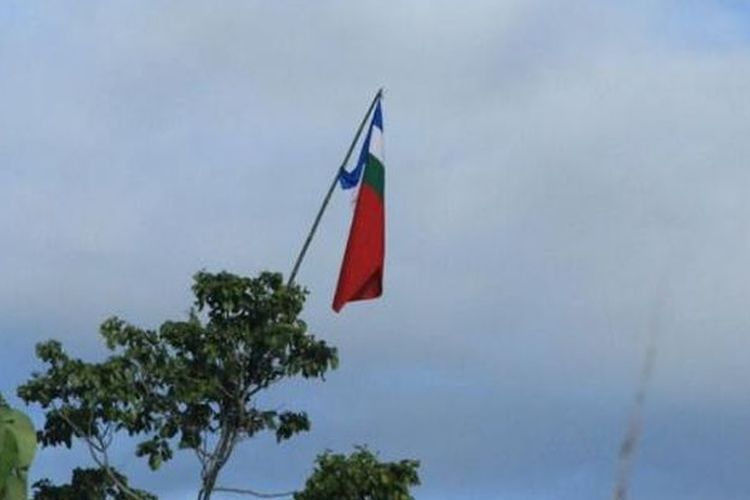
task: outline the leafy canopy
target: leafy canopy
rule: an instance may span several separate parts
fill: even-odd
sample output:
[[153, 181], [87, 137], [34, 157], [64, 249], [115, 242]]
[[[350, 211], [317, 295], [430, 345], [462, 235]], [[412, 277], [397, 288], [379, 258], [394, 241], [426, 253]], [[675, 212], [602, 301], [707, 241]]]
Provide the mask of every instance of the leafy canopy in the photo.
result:
[[321, 378], [338, 364], [337, 350], [307, 332], [307, 325], [299, 318], [307, 292], [296, 285], [284, 286], [281, 274], [264, 272], [252, 279], [223, 272], [217, 274], [198, 272], [194, 278], [195, 305], [186, 320], [168, 321], [155, 330], [142, 329], [115, 317], [103, 322], [100, 332], [111, 354], [103, 362], [89, 362], [69, 356], [58, 341], [52, 340], [37, 345], [37, 355], [46, 365], [45, 373], [36, 373], [17, 392], [25, 401], [39, 403], [45, 411], [46, 421], [39, 437], [44, 446], [71, 445], [74, 438], [81, 438], [87, 443], [96, 462], [122, 491], [129, 491], [108, 465], [106, 451], [115, 434], [122, 431], [142, 437], [135, 454], [146, 458], [151, 468], [156, 469], [172, 458], [175, 447], [194, 451], [201, 464], [202, 498], [209, 498], [220, 470], [225, 465], [237, 443], [262, 431], [272, 431], [280, 442], [310, 428], [306, 412], [260, 408], [256, 396], [277, 382], [294, 376]]
[[77, 468], [73, 470], [71, 484], [55, 485], [47, 479], [40, 480], [34, 484], [35, 493], [34, 500], [129, 500], [134, 496], [141, 500], [157, 500], [157, 497], [144, 491], [128, 489], [129, 493], [125, 493], [118, 485], [123, 485], [129, 488], [127, 478], [116, 470], [110, 468], [110, 473], [101, 468], [93, 469], [85, 469]]
[[359, 447], [355, 452], [348, 456], [341, 454], [324, 453], [316, 458], [316, 469], [307, 481], [303, 491], [294, 495], [294, 500], [413, 500], [409, 492], [410, 487], [419, 484], [418, 472], [419, 462], [415, 460], [402, 460], [398, 462], [380, 462], [375, 455], [363, 447]]

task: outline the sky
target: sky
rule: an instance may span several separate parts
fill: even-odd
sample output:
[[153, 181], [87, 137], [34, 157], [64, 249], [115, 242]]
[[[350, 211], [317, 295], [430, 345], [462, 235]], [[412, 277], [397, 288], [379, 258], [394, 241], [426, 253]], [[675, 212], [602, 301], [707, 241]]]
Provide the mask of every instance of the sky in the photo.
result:
[[[279, 446], [266, 436], [242, 445], [220, 479], [223, 485], [274, 492], [301, 488], [316, 454], [325, 449], [343, 452], [365, 443], [387, 460], [416, 457], [421, 463], [416, 499], [581, 500], [610, 498], [622, 441], [649, 337], [658, 335], [658, 354], [643, 414], [644, 426], [633, 469], [631, 498], [641, 500], [733, 500], [746, 498], [750, 485], [750, 362], [750, 211], [747, 126], [750, 112], [750, 8], [738, 0], [576, 0], [291, 2], [166, 0], [42, 1], [5, 0], [0, 5], [0, 331], [0, 392], [8, 396], [41, 365], [34, 358], [35, 342], [60, 338], [70, 354], [95, 361], [104, 355], [96, 328], [113, 313], [145, 328], [184, 317], [191, 303], [191, 276], [200, 269], [251, 274], [267, 269], [288, 273], [317, 208], [373, 93], [384, 85], [387, 240], [385, 296], [377, 301], [351, 304], [338, 316], [329, 309], [351, 215], [352, 196], [337, 190], [297, 280], [311, 291], [304, 315], [312, 332], [338, 347], [342, 365], [324, 383], [294, 381], [269, 393], [266, 402], [309, 411], [313, 430]], [[132, 443], [122, 438], [113, 450], [113, 461], [136, 484], [168, 500], [192, 497], [197, 489], [198, 465], [191, 456], [180, 456], [154, 475], [132, 453]], [[64, 480], [73, 465], [91, 465], [83, 448], [41, 451], [31, 476]], [[38, 408], [29, 408], [38, 426], [44, 421]]]

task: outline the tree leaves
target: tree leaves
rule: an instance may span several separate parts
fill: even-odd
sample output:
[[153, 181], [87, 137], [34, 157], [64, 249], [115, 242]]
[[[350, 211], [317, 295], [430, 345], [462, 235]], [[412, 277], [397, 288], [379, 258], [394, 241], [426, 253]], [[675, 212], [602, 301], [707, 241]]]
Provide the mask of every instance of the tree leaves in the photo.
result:
[[[85, 441], [99, 468], [74, 470], [69, 484], [55, 485], [46, 480], [35, 483], [35, 500], [101, 500], [156, 499], [148, 493], [132, 488], [123, 474], [108, 465], [107, 450], [118, 432], [141, 437], [134, 454], [145, 459], [154, 471], [173, 458], [174, 448], [191, 450], [200, 460], [202, 485], [198, 500], [209, 500], [221, 470], [230, 458], [237, 442], [267, 430], [280, 442], [310, 429], [310, 420], [304, 411], [284, 411], [260, 406], [258, 396], [280, 382], [293, 377], [320, 378], [338, 365], [337, 350], [308, 332], [306, 323], [299, 318], [307, 292], [297, 286], [286, 286], [280, 274], [264, 272], [253, 278], [230, 274], [198, 272], [192, 288], [196, 300], [186, 319], [163, 322], [157, 329], [143, 329], [115, 316], [103, 322], [99, 331], [110, 355], [97, 363], [68, 356], [60, 342], [53, 340], [37, 344], [37, 356], [47, 366], [17, 390], [21, 399], [39, 404], [45, 410], [45, 423], [39, 435], [42, 446], [70, 446], [75, 438]], [[365, 448], [358, 448], [350, 456], [326, 453], [317, 458], [316, 468], [303, 491], [295, 494], [295, 500], [410, 500], [409, 487], [419, 484], [417, 461], [381, 462]], [[30, 446], [34, 428], [0, 401], [0, 415], [13, 416], [16, 450], [0, 427], [0, 448], [11, 450], [0, 454], [0, 478], [12, 463], [27, 463], [34, 456], [24, 455], [20, 448]], [[2, 482], [8, 491], [25, 485], [25, 474]], [[0, 496], [0, 500], [21, 500], [14, 497]]]
[[20, 411], [9, 408], [3, 400], [0, 406], [0, 500], [25, 500], [27, 488], [27, 474], [35, 455], [36, 447], [36, 434], [32, 423], [28, 417]]
[[[43, 480], [36, 482], [33, 486], [35, 490], [34, 499], [39, 500], [132, 500], [131, 496], [121, 491], [115, 483], [112, 476], [119, 482], [127, 486], [128, 482], [124, 475], [113, 469], [111, 471], [111, 475], [102, 469], [85, 469], [77, 468], [73, 471], [70, 484], [60, 485], [54, 485], [50, 480]], [[131, 490], [140, 500], [156, 500], [157, 497], [147, 492], [139, 490]]]
[[0, 495], [5, 491], [8, 481], [12, 476], [15, 468], [18, 462], [18, 446], [16, 441], [10, 430], [3, 428], [0, 432]]
[[296, 285], [286, 287], [281, 274], [264, 272], [254, 278], [242, 277], [225, 272], [214, 274], [201, 271], [194, 276], [195, 306], [184, 321], [167, 321], [155, 330], [143, 329], [116, 317], [109, 318], [101, 325], [100, 333], [110, 354], [103, 362], [89, 362], [68, 356], [60, 342], [53, 340], [37, 345], [37, 355], [46, 365], [46, 372], [36, 374], [17, 391], [26, 402], [36, 402], [46, 411], [46, 420], [40, 436], [43, 446], [70, 445], [74, 438], [81, 438], [103, 451], [117, 431], [145, 437], [136, 447], [136, 455], [147, 459], [150, 467], [155, 470], [173, 457], [173, 447], [195, 450], [202, 462], [204, 488], [211, 488], [218, 472], [227, 461], [240, 437], [250, 437], [263, 430], [274, 431], [279, 442], [311, 428], [304, 412], [283, 412], [259, 407], [256, 396], [279, 382], [290, 377], [319, 378], [338, 364], [336, 349], [307, 332], [307, 325], [299, 318], [307, 292]]
[[27, 496], [27, 482], [26, 473], [16, 475], [12, 475], [8, 477], [5, 487], [0, 498], [3, 500], [26, 500]]
[[15, 441], [18, 450], [17, 461], [17, 466], [23, 469], [27, 469], [31, 464], [35, 456], [37, 443], [36, 440], [36, 432], [32, 423], [28, 416], [17, 410], [6, 408], [0, 408], [0, 429]]
[[355, 452], [347, 456], [342, 454], [324, 453], [316, 458], [316, 469], [307, 481], [304, 490], [294, 495], [294, 500], [328, 500], [332, 499], [343, 500], [412, 500], [409, 491], [410, 487], [419, 484], [418, 470], [419, 462], [414, 460], [404, 460], [397, 462], [380, 462], [375, 455], [363, 447], [357, 447]]

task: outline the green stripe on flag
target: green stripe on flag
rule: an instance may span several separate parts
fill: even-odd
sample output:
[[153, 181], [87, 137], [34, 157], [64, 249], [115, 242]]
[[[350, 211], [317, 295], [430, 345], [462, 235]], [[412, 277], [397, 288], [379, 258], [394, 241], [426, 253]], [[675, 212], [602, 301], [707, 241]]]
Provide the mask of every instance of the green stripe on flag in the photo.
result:
[[384, 167], [380, 161], [370, 153], [363, 175], [363, 182], [367, 184], [374, 189], [381, 199], [383, 198], [384, 190], [384, 175], [385, 177]]

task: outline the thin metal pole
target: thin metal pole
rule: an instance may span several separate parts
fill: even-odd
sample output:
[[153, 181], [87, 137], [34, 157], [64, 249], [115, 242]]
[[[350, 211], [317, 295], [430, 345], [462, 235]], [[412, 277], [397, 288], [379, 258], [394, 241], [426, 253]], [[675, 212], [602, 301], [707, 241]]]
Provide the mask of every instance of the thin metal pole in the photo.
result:
[[319, 210], [310, 231], [305, 240], [301, 250], [296, 260], [288, 281], [287, 286], [292, 285], [307, 251], [332, 195], [342, 171], [348, 162], [350, 157], [367, 121], [379, 99], [382, 97], [383, 91], [381, 87], [377, 92], [360, 124], [343, 160], [336, 173]]

